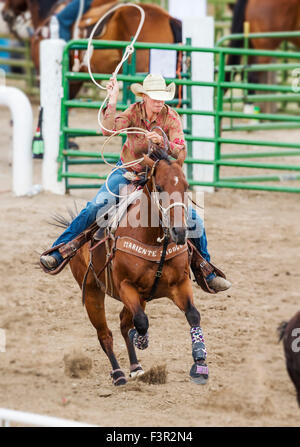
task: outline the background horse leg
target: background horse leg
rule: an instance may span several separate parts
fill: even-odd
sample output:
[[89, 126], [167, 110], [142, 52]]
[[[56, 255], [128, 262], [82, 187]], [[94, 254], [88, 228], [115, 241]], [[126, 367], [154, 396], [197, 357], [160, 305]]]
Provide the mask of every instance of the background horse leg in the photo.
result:
[[112, 333], [108, 327], [106, 320], [104, 303], [105, 295], [96, 285], [92, 284], [86, 286], [85, 303], [86, 309], [91, 322], [97, 331], [98, 338], [102, 348], [108, 357], [113, 369], [111, 374], [114, 385], [118, 386], [126, 384], [126, 380], [125, 375], [121, 369], [113, 351], [113, 340]]
[[198, 384], [205, 384], [208, 379], [208, 368], [206, 364], [206, 350], [202, 330], [200, 326], [200, 321], [201, 319], [200, 314], [194, 305], [192, 287], [190, 280], [188, 279], [182, 283], [172, 291], [171, 299], [178, 306], [180, 310], [184, 312], [191, 329], [190, 330], [192, 341], [192, 354], [194, 361], [194, 363], [190, 371], [190, 376], [192, 381]]
[[141, 301], [139, 294], [134, 286], [127, 280], [123, 280], [120, 285], [119, 292], [120, 297], [123, 303], [128, 310], [132, 313], [133, 317], [133, 321], [135, 328], [130, 330], [128, 335], [131, 342], [139, 349], [147, 349], [149, 340], [148, 333], [148, 329], [149, 325], [148, 318], [144, 311], [145, 306], [143, 301]]
[[[120, 314], [120, 329], [126, 344], [129, 357], [130, 365], [130, 377], [133, 378], [144, 373], [143, 369], [137, 359], [135, 348], [128, 335], [129, 330], [134, 327], [133, 320], [133, 314], [124, 306]], [[145, 308], [145, 304], [141, 307]]]

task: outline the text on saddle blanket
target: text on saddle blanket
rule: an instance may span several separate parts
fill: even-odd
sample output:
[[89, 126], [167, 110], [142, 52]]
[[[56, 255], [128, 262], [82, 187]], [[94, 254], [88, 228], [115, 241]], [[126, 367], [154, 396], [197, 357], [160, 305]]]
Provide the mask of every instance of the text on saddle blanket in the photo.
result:
[[[127, 237], [118, 237], [116, 244], [116, 249], [142, 258], [149, 261], [158, 262], [160, 261], [162, 254], [162, 246], [153, 246], [147, 245], [141, 242], [131, 238]], [[177, 245], [173, 242], [168, 245], [165, 260], [169, 260], [180, 254], [184, 253], [187, 249], [187, 244], [181, 245]]]

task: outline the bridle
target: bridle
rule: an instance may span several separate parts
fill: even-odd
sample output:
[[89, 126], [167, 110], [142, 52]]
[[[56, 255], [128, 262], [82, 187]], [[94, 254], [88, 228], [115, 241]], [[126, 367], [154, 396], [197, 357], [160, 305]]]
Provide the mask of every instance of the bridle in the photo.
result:
[[[162, 206], [159, 199], [159, 192], [157, 189], [155, 182], [155, 171], [158, 164], [161, 160], [157, 160], [154, 164], [151, 170], [149, 178], [151, 178], [152, 184], [152, 193], [151, 197], [153, 197], [154, 202], [161, 214], [161, 218], [163, 226], [163, 227], [170, 228], [170, 224], [169, 211], [173, 208], [180, 206], [180, 207], [184, 208], [185, 214], [184, 212], [185, 218], [184, 226], [185, 224], [186, 226], [186, 220], [188, 211], [187, 207], [184, 202], [174, 202], [169, 205], [170, 206], [164, 207]], [[149, 189], [147, 188], [149, 193], [150, 193]]]
[[164, 234], [162, 238], [158, 237], [157, 242], [161, 243], [165, 239], [169, 239], [170, 235], [170, 222], [169, 213], [172, 208], [179, 206], [184, 208], [184, 224], [185, 228], [187, 225], [186, 223], [188, 211], [187, 207], [184, 202], [174, 202], [167, 207], [163, 207], [160, 202], [159, 195], [160, 194], [156, 187], [155, 180], [155, 172], [158, 165], [161, 160], [156, 160], [153, 165], [150, 172], [149, 176], [147, 176], [148, 182], [151, 178], [152, 186], [152, 194], [151, 194], [147, 184], [147, 182], [145, 186], [149, 196], [149, 199], [153, 201], [157, 208], [159, 212], [160, 216], [159, 218], [160, 224], [163, 229]]

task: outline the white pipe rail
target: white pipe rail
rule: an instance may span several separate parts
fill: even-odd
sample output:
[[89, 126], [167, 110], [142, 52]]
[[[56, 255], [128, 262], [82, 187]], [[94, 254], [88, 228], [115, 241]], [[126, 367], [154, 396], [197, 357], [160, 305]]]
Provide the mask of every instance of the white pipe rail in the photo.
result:
[[12, 163], [13, 192], [18, 196], [26, 195], [30, 190], [32, 186], [32, 134], [33, 118], [31, 105], [26, 95], [17, 88], [0, 85], [0, 105], [4, 105], [9, 107], [11, 112], [13, 124], [13, 165]]
[[20, 423], [26, 425], [44, 427], [97, 427], [97, 425], [93, 425], [82, 422], [78, 422], [70, 420], [53, 417], [39, 415], [37, 414], [18, 411], [0, 408], [0, 427], [8, 427], [11, 425], [8, 423], [13, 422]]

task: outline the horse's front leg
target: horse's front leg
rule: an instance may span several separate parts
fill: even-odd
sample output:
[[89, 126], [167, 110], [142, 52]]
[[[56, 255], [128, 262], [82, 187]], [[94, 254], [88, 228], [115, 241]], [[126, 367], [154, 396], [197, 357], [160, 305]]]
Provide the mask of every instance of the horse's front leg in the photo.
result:
[[[139, 349], [147, 349], [149, 340], [148, 333], [148, 329], [149, 325], [148, 318], [144, 311], [145, 305], [142, 301], [136, 288], [127, 280], [123, 280], [120, 285], [119, 293], [122, 301], [126, 308], [131, 314], [134, 327], [129, 330], [128, 335], [131, 344], [135, 346]], [[126, 322], [124, 322], [124, 327], [122, 333], [123, 333], [126, 326]], [[128, 325], [128, 318], [127, 323]]]
[[192, 340], [192, 354], [194, 361], [194, 363], [190, 371], [190, 376], [192, 381], [198, 384], [205, 384], [208, 379], [208, 368], [206, 362], [206, 357], [207, 357], [203, 334], [200, 324], [201, 319], [200, 314], [194, 305], [192, 287], [190, 279], [187, 279], [174, 288], [170, 297], [177, 306], [183, 311], [190, 326], [190, 332]]
[[[133, 314], [124, 306], [120, 314], [120, 326], [121, 332], [125, 341], [128, 353], [130, 365], [130, 378], [134, 378], [145, 373], [140, 363], [138, 362], [136, 354], [135, 347], [131, 339], [133, 334], [136, 333], [136, 329], [134, 329]], [[143, 310], [145, 307], [145, 303], [142, 303]], [[131, 338], [128, 337], [130, 332]]]

